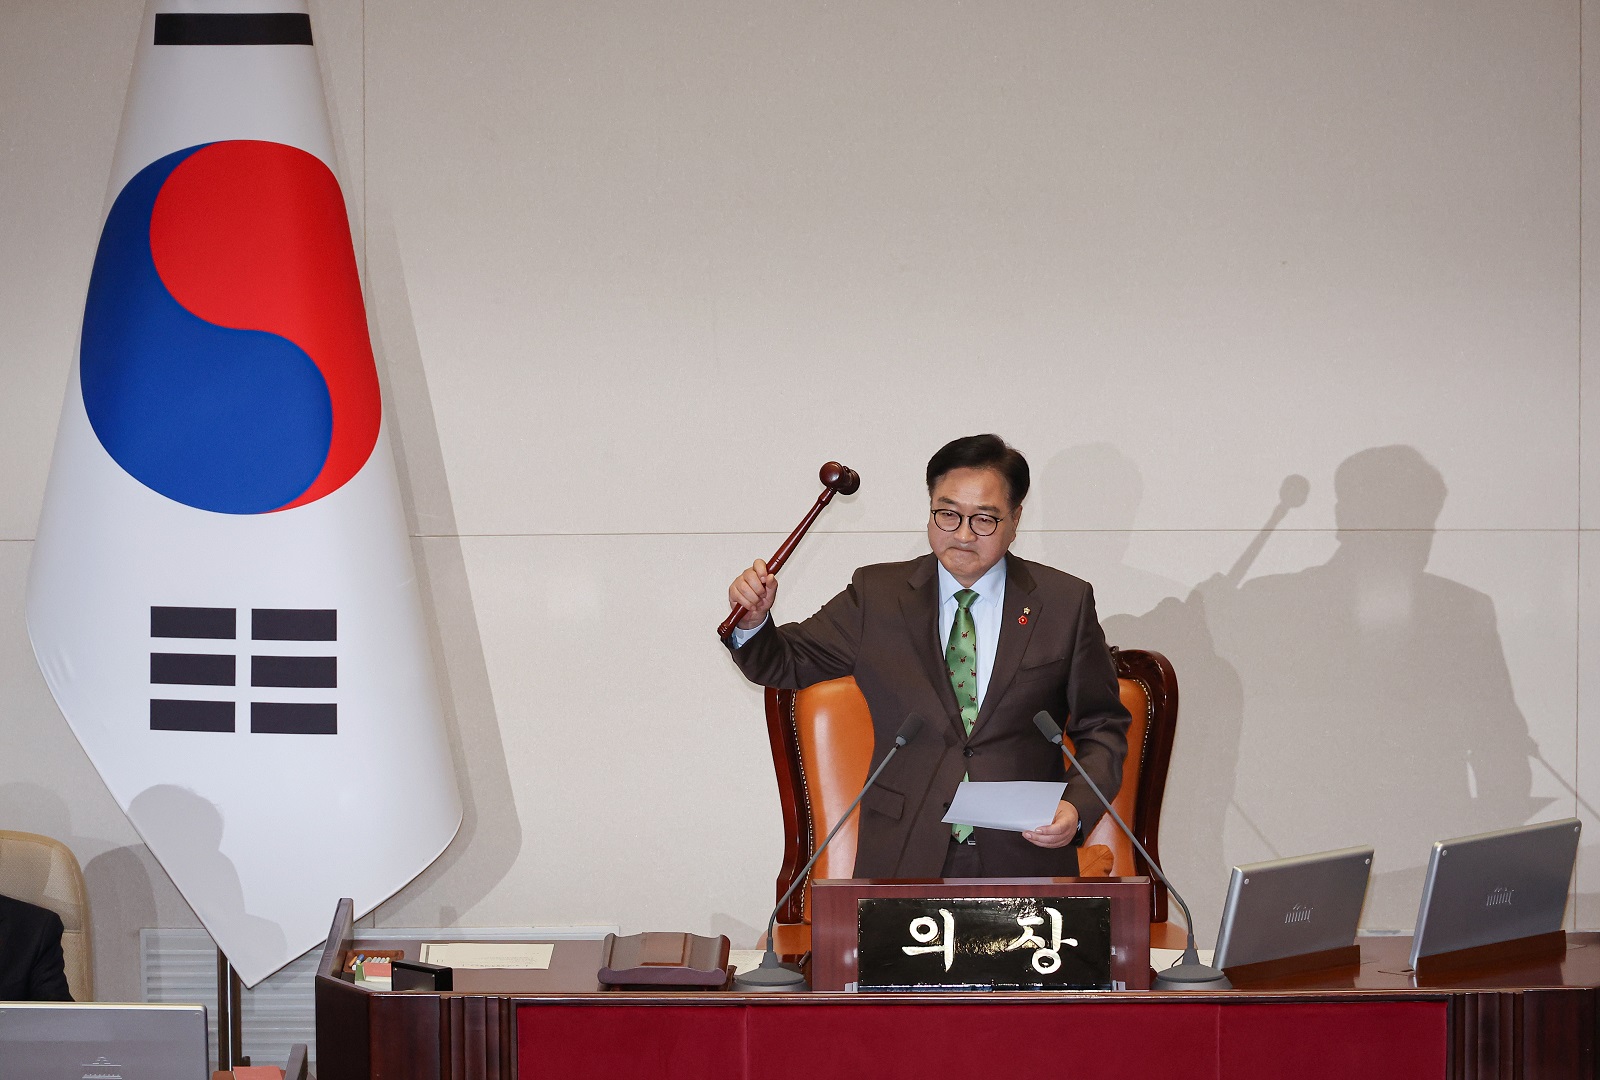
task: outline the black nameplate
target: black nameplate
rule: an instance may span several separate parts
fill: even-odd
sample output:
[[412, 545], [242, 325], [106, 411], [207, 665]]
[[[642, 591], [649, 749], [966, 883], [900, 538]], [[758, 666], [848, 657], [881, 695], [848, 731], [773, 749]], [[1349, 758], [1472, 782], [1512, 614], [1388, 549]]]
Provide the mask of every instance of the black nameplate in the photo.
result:
[[884, 898], [858, 900], [859, 989], [1111, 989], [1110, 899], [1102, 897], [928, 899]]

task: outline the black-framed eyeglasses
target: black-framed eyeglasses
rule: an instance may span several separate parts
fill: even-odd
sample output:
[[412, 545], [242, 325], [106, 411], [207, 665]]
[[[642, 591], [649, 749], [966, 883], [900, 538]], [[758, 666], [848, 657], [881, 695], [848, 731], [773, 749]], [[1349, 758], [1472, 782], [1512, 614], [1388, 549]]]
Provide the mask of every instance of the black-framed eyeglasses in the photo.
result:
[[957, 532], [965, 521], [976, 536], [987, 536], [994, 534], [999, 524], [1004, 518], [985, 513], [966, 515], [950, 509], [933, 509], [932, 514], [935, 525], [941, 530], [947, 532]]

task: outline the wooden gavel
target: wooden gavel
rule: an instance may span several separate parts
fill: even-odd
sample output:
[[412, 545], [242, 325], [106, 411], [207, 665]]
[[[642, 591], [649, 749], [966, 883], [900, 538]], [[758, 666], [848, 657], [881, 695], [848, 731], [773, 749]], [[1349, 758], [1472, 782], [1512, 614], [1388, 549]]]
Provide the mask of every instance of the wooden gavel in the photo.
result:
[[[861, 479], [855, 471], [835, 461], [829, 461], [819, 469], [819, 479], [825, 487], [813, 505], [798, 525], [767, 562], [768, 572], [774, 574], [778, 572], [824, 508], [836, 494], [851, 495], [859, 489]], [[732, 633], [735, 626], [748, 612], [743, 604], [735, 604], [730, 613], [718, 628], [718, 637], [725, 641]]]

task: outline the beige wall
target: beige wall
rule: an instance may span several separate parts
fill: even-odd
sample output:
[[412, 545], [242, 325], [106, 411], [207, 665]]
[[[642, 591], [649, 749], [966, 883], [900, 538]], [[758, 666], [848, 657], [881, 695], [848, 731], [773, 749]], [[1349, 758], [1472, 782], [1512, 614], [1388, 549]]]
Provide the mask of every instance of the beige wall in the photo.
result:
[[[1600, 799], [1593, 683], [1599, 618], [1600, 358], [1580, 331], [1596, 300], [1583, 238], [1600, 199], [1580, 197], [1593, 117], [1595, 7], [1552, 3], [1244, 4], [583, 4], [326, 0], [313, 11], [447, 690], [468, 818], [454, 847], [376, 916], [381, 924], [590, 922], [724, 932], [747, 944], [770, 903], [781, 838], [757, 690], [744, 685], [711, 637], [732, 572], [771, 550], [815, 494], [815, 466], [836, 457], [864, 475], [861, 494], [835, 504], [784, 576], [781, 612], [807, 614], [863, 562], [905, 558], [923, 548], [921, 464], [948, 437], [993, 428], [1030, 454], [1036, 477], [1018, 550], [1095, 580], [1113, 641], [1168, 651], [1179, 671], [1184, 705], [1162, 848], [1212, 937], [1227, 864], [1359, 842], [1379, 848], [1369, 925], [1409, 926], [1429, 838], [1581, 812]], [[77, 0], [0, 9], [0, 596], [0, 824], [62, 834], [91, 868], [105, 997], [136, 994], [136, 927], [194, 921], [97, 780], [44, 689], [27, 646], [20, 603], [56, 418], [75, 338], [141, 5]], [[1226, 579], [1293, 474], [1310, 487], [1239, 580]], [[1575, 922], [1600, 927], [1600, 832], [1580, 856]], [[1426, 505], [1438, 478], [1445, 498], [1436, 524]]]

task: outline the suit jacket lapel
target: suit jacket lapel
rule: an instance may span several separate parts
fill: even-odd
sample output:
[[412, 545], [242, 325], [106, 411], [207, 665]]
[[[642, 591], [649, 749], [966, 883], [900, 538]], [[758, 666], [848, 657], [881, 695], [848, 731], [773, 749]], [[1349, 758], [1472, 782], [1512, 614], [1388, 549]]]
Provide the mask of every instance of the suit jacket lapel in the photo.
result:
[[902, 597], [902, 610], [907, 631], [911, 638], [913, 651], [923, 666], [946, 713], [947, 721], [954, 724], [957, 734], [963, 736], [958, 706], [938, 640], [939, 623], [938, 618], [939, 593], [936, 558], [930, 554], [918, 560], [908, 580], [908, 588]]
[[[1038, 605], [1033, 596], [1036, 586], [1032, 577], [1020, 561], [1008, 554], [1005, 591], [995, 661], [985, 692], [984, 701], [974, 725], [975, 735], [995, 711], [1016, 674], [1037, 620]], [[1023, 616], [1024, 607], [1031, 608], [1030, 614]]]

